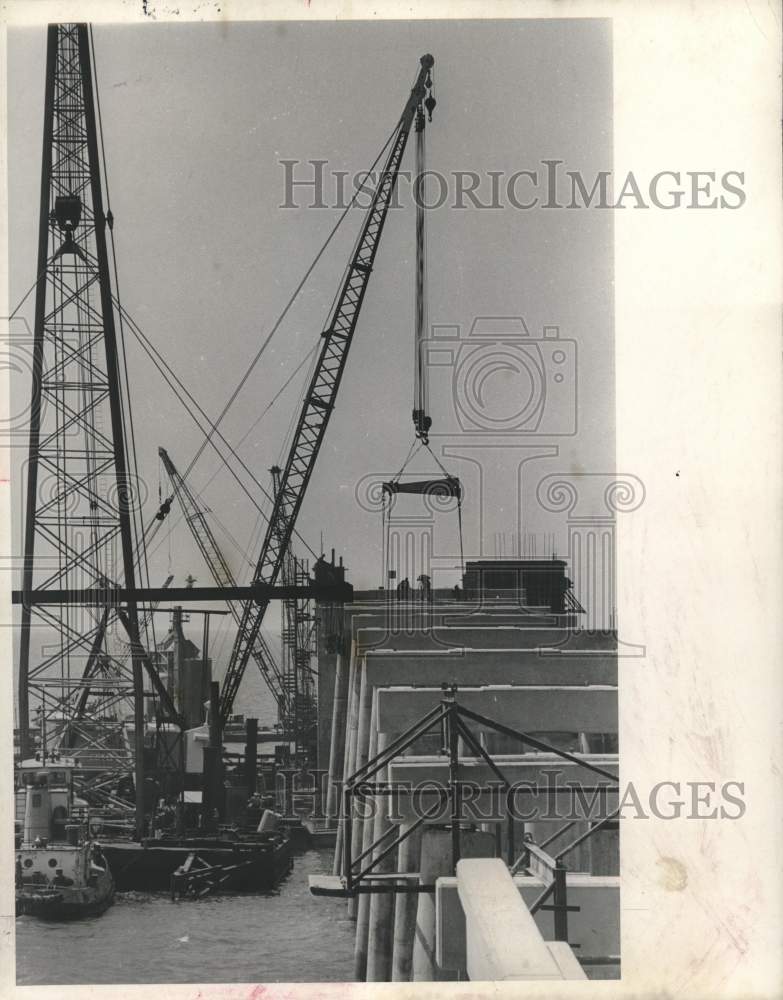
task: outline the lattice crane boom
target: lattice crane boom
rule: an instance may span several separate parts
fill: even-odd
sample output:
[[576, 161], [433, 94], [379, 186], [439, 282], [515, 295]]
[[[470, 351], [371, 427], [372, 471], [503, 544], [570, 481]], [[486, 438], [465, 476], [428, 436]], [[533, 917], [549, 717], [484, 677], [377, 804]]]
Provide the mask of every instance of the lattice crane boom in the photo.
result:
[[[431, 84], [430, 72], [435, 61], [430, 54], [421, 57], [418, 75], [398, 123], [389, 152], [329, 323], [322, 335], [323, 342], [292, 441], [254, 575], [254, 581], [274, 584], [280, 571], [334, 405], [381, 236], [395, 188], [403, 155], [414, 118]], [[220, 713], [223, 723], [228, 719], [263, 620], [268, 601], [245, 605], [221, 692]]]
[[[236, 580], [217, 542], [201, 506], [165, 449], [160, 446], [159, 455], [195, 541], [216, 584], [223, 587], [236, 586]], [[259, 630], [250, 654], [256, 663], [263, 678], [277, 703], [281, 719], [287, 717], [288, 699], [283, 676], [263, 635]], [[237, 625], [241, 625], [245, 606], [242, 602], [230, 601], [228, 607]]]

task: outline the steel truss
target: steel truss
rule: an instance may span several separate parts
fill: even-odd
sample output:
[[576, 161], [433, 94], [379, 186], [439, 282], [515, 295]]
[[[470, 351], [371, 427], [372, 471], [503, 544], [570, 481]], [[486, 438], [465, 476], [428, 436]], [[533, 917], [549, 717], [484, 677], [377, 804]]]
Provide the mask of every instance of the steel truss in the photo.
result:
[[[471, 729], [469, 723], [480, 723], [482, 727], [517, 740], [524, 746], [576, 763], [603, 780], [595, 786], [581, 787], [582, 792], [615, 792], [620, 788], [617, 776], [579, 756], [551, 745], [529, 734], [515, 730], [460, 705], [457, 700], [457, 688], [444, 685], [444, 695], [440, 703], [349, 777], [344, 783], [340, 818], [343, 828], [341, 875], [321, 878], [310, 886], [312, 894], [348, 898], [359, 894], [385, 892], [400, 893], [434, 893], [435, 885], [421, 882], [419, 874], [407, 872], [377, 872], [378, 867], [408, 837], [448, 806], [451, 837], [451, 865], [454, 872], [461, 855], [461, 838], [466, 829], [462, 804], [463, 792], [470, 784], [460, 779], [460, 741], [488, 766], [505, 798], [507, 841], [507, 862], [512, 873], [529, 868], [532, 858], [537, 862], [536, 871], [550, 882], [531, 908], [532, 914], [541, 909], [554, 911], [555, 940], [568, 940], [568, 913], [579, 908], [568, 906], [565, 858], [577, 847], [607, 825], [618, 822], [619, 809], [610, 812], [552, 857], [542, 850], [574, 825], [568, 822], [540, 846], [526, 842], [517, 856], [512, 803], [514, 788]], [[449, 757], [449, 783], [440, 789], [428, 787], [428, 793], [436, 796], [436, 801], [399, 835], [394, 825], [353, 858], [354, 802], [372, 798], [410, 795], [413, 791], [407, 786], [372, 779], [423, 736], [436, 732], [440, 734], [443, 751]]]
[[[49, 590], [136, 588], [134, 528], [139, 506], [121, 376], [124, 360], [115, 329], [106, 230], [114, 221], [104, 211], [94, 87], [88, 29], [86, 24], [57, 24], [48, 28], [42, 167], [22, 592], [37, 598]], [[90, 745], [117, 756], [116, 725], [119, 716], [132, 710], [136, 745], [123, 757], [123, 766], [133, 762], [137, 775], [137, 810], [141, 819], [142, 796], [145, 670], [166, 714], [173, 709], [141, 641], [137, 602], [129, 598], [122, 607], [107, 607], [105, 602], [41, 604], [29, 599], [22, 606], [19, 652], [19, 722], [21, 755], [31, 753], [30, 712], [35, 703], [50, 748], [62, 745], [73, 750], [90, 719]], [[112, 652], [113, 637], [120, 632], [130, 642], [131, 658]]]

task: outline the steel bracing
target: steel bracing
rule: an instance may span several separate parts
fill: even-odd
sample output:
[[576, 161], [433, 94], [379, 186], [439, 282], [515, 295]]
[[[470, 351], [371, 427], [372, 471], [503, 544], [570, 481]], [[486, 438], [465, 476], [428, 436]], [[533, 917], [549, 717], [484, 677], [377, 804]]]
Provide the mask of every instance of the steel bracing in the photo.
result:
[[[504, 822], [507, 830], [506, 859], [512, 874], [526, 870], [535, 860], [538, 872], [545, 871], [547, 886], [531, 906], [531, 914], [540, 909], [553, 911], [555, 940], [568, 940], [568, 906], [565, 858], [598, 831], [618, 821], [620, 807], [608, 808], [609, 795], [617, 797], [619, 786], [617, 775], [582, 755], [573, 754], [528, 733], [515, 730], [459, 704], [457, 687], [443, 684], [443, 700], [348, 777], [343, 786], [340, 822], [344, 824], [340, 876], [316, 876], [310, 885], [313, 895], [344, 897], [368, 893], [420, 893], [436, 891], [434, 883], [426, 883], [418, 873], [381, 871], [381, 862], [394, 855], [399, 845], [428, 822], [448, 822], [451, 838], [451, 868], [454, 873], [461, 856], [463, 833], [474, 825], [474, 819], [464, 808], [477, 790], [476, 784], [464, 779], [460, 765], [469, 756], [486, 764], [495, 781], [493, 790], [505, 814], [504, 820], [496, 819], [496, 851], [500, 857], [499, 822]], [[544, 850], [576, 825], [568, 821], [539, 846], [525, 840], [518, 854], [515, 838], [514, 796], [521, 791], [488, 752], [471, 725], [478, 723], [486, 730], [517, 740], [521, 750], [547, 753], [580, 766], [594, 777], [594, 785], [564, 785], [561, 791], [594, 795], [598, 814], [587, 830], [552, 855]], [[366, 847], [354, 847], [355, 804], [358, 799], [366, 816], [368, 799], [396, 797], [404, 800], [415, 792], [411, 787], [378, 778], [395, 758], [399, 758], [427, 733], [439, 733], [443, 756], [448, 758], [448, 780], [440, 785], [435, 781], [426, 782], [427, 796], [435, 801], [421, 809], [416, 819], [403, 827], [392, 824]]]

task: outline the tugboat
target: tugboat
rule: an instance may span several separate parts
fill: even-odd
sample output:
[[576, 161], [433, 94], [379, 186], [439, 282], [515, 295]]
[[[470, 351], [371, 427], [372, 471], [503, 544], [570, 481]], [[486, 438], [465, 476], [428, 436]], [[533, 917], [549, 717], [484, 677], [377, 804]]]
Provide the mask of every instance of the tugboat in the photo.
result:
[[75, 812], [72, 777], [77, 764], [73, 758], [55, 758], [47, 763], [34, 759], [23, 761], [20, 766], [24, 807], [24, 823], [21, 843], [16, 850], [16, 916], [29, 915], [48, 920], [71, 920], [99, 915], [113, 902], [115, 885], [100, 844], [90, 838], [86, 821]]

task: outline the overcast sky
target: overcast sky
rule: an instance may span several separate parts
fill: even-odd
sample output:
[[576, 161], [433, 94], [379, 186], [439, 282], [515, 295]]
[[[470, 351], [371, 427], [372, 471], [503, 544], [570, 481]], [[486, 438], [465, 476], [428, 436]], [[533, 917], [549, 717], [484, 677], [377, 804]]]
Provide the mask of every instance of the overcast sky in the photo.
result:
[[[589, 177], [612, 166], [611, 36], [608, 21], [553, 20], [504, 22], [253, 23], [95, 27], [94, 36], [122, 301], [209, 414], [218, 414], [337, 218], [337, 210], [284, 210], [284, 159], [328, 159], [328, 169], [356, 172], [369, 166], [398, 118], [423, 52], [433, 53], [436, 108], [427, 136], [429, 168], [446, 173], [471, 169], [486, 178], [489, 171], [542, 170], [541, 159], [558, 159]], [[612, 211], [466, 209], [428, 212], [429, 321], [469, 329], [476, 315], [523, 316], [533, 338], [553, 324], [578, 345], [578, 433], [573, 437], [524, 439], [560, 452], [525, 466], [522, 497], [524, 530], [539, 536], [554, 531], [559, 554], [567, 545], [564, 516], [541, 512], [534, 495], [538, 479], [555, 471], [611, 471], [614, 453]], [[298, 526], [316, 551], [321, 542], [343, 554], [354, 586], [377, 586], [381, 578], [380, 517], [355, 503], [356, 485], [372, 472], [387, 476], [399, 469], [412, 439], [414, 214], [403, 186], [404, 209], [390, 214], [334, 413]], [[45, 29], [8, 32], [10, 302], [15, 304], [34, 281], [44, 82]], [[362, 215], [352, 212], [227, 418], [223, 433], [237, 443], [319, 336]], [[150, 485], [149, 521], [158, 500], [158, 444], [184, 469], [200, 442], [199, 432], [133, 341], [128, 351], [140, 470]], [[485, 508], [479, 519], [476, 463], [442, 459], [465, 483], [466, 556], [494, 555], [497, 532], [515, 532], [517, 503], [507, 484], [514, 451], [482, 449]], [[240, 577], [258, 555], [256, 511], [207, 450], [190, 480], [248, 555], [246, 562], [222, 532], [228, 557]], [[298, 377], [238, 450], [264, 484], [303, 393]], [[178, 583], [190, 572], [205, 584], [209, 577], [184, 527], [173, 519], [152, 562], [152, 579], [166, 577], [170, 557]], [[447, 379], [432, 386], [435, 430], [454, 432], [435, 444], [461, 448]], [[519, 386], [500, 371], [484, 387], [501, 404]], [[454, 518], [439, 527], [442, 552], [457, 553]], [[413, 169], [413, 141], [403, 166]], [[415, 471], [430, 473], [435, 467], [422, 461]], [[24, 312], [32, 324], [33, 298]]]

